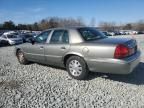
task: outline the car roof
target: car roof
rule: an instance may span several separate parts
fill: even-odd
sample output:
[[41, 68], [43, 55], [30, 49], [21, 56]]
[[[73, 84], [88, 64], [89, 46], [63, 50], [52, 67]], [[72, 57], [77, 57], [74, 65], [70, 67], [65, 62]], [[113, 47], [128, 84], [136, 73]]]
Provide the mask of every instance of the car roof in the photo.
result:
[[57, 30], [61, 29], [72, 30], [70, 29], [74, 30], [72, 29], [76, 30], [74, 29], [87, 28], [93, 28], [95, 27], [91, 27], [79, 26], [75, 26], [73, 27], [64, 27], [52, 28], [44, 30], [44, 31], [53, 30]]

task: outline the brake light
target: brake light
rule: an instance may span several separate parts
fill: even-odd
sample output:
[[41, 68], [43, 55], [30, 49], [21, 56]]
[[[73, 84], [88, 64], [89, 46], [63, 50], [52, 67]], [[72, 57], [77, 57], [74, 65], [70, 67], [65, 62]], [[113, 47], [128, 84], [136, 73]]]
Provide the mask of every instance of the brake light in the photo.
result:
[[121, 45], [117, 45], [116, 50], [115, 48], [114, 58], [119, 59], [127, 57], [129, 54], [129, 48], [125, 46], [120, 44]]

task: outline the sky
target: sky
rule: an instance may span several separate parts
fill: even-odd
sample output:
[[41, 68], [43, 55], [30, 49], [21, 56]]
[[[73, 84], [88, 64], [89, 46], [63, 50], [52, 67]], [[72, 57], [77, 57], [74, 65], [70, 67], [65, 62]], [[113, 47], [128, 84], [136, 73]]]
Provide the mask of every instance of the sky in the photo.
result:
[[42, 19], [49, 17], [55, 16], [63, 18], [71, 17], [75, 18], [82, 17], [86, 24], [90, 24], [91, 19], [95, 19], [95, 25], [97, 25], [101, 22], [105, 21], [109, 22], [124, 23], [135, 22], [139, 20], [143, 20], [144, 18], [144, 0], [0, 0], [0, 23], [2, 23], [5, 21], [11, 20], [18, 24], [18, 23], [29, 24], [40, 21]]

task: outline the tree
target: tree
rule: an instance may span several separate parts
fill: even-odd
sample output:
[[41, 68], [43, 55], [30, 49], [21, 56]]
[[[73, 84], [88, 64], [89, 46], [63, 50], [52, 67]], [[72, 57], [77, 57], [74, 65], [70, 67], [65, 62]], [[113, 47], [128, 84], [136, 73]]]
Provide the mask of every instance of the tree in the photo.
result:
[[124, 28], [126, 30], [130, 30], [134, 27], [131, 26], [133, 25], [129, 23], [125, 25]]
[[46, 19], [42, 19], [39, 23], [38, 25], [40, 30], [48, 29], [49, 28], [48, 21]]
[[19, 30], [27, 30], [27, 25], [25, 24], [18, 24], [16, 28]]
[[0, 24], [0, 30], [4, 29], [3, 28], [3, 24]]
[[85, 25], [82, 18], [80, 17], [76, 18], [78, 19], [70, 18], [64, 18], [54, 17], [50, 17], [46, 19], [42, 19], [38, 24], [39, 29], [43, 30], [45, 29], [52, 28], [61, 27], [65, 27], [80, 26], [84, 26]]
[[141, 20], [136, 23], [134, 25], [135, 30], [142, 31], [144, 31], [144, 20]]
[[27, 24], [26, 27], [26, 29], [32, 31], [32, 25], [31, 24]]
[[4, 21], [3, 28], [9, 30], [14, 30], [15, 28], [15, 24], [11, 21], [6, 21], [5, 23]]
[[37, 30], [35, 31], [39, 30], [38, 23], [36, 21], [32, 26], [32, 30]]
[[59, 26], [58, 19], [59, 18], [53, 17], [49, 19], [49, 28], [55, 28]]
[[105, 31], [115, 31], [116, 24], [114, 23], [116, 22], [101, 22], [99, 25], [100, 28]]

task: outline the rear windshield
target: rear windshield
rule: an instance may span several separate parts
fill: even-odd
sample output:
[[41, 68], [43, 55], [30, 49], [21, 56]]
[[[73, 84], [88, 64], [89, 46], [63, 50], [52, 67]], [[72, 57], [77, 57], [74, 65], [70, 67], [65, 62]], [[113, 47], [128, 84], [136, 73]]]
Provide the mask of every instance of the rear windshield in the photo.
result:
[[107, 37], [105, 35], [94, 28], [79, 28], [78, 30], [84, 39], [85, 41], [94, 40], [105, 38]]

